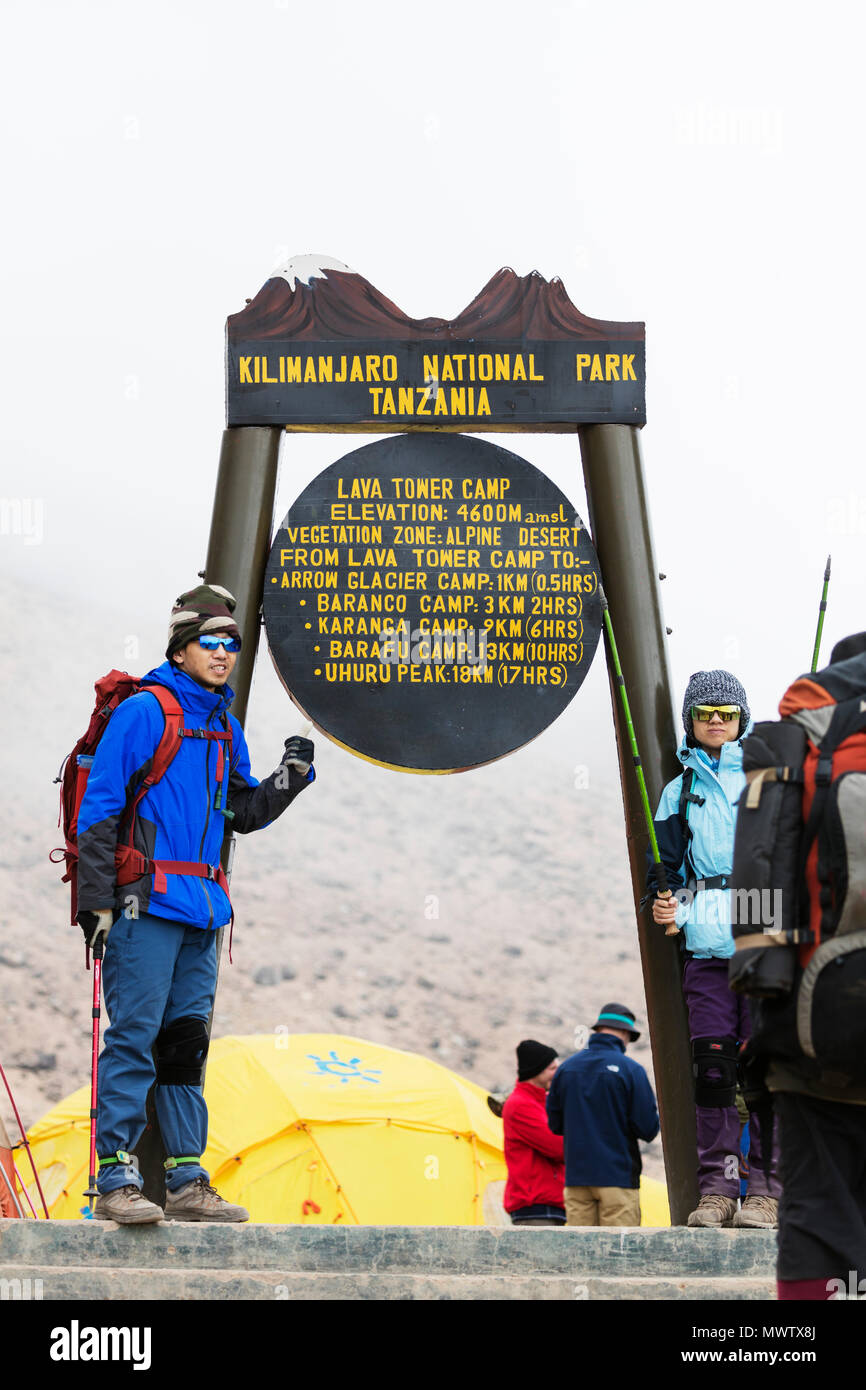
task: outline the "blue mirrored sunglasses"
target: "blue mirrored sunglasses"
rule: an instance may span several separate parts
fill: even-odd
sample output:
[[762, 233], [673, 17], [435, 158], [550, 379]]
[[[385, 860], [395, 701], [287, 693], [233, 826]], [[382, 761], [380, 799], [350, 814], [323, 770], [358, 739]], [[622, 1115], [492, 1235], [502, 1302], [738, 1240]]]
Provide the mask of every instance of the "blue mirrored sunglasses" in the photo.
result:
[[222, 645], [227, 654], [237, 654], [241, 649], [241, 638], [232, 638], [219, 635], [200, 634], [197, 639], [200, 647], [207, 651], [216, 651]]

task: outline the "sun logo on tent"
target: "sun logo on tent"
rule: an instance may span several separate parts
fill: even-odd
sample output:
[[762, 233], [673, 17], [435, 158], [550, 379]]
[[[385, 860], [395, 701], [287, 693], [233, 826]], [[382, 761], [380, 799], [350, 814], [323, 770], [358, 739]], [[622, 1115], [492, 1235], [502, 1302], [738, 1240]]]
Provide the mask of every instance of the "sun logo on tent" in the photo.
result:
[[360, 1060], [357, 1056], [343, 1062], [338, 1056], [336, 1052], [332, 1050], [326, 1060], [314, 1054], [307, 1054], [308, 1058], [314, 1061], [320, 1074], [328, 1074], [338, 1076], [342, 1084], [347, 1084], [352, 1078], [378, 1085], [381, 1071], [377, 1069], [364, 1069], [359, 1066]]

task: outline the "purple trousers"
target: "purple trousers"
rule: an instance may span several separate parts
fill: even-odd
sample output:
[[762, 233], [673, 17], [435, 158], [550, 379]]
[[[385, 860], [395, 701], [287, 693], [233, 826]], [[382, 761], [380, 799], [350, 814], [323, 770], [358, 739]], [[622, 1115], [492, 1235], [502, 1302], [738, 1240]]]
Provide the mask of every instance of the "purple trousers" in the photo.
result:
[[[691, 1040], [710, 1037], [743, 1042], [750, 1036], [751, 1028], [747, 1000], [728, 988], [728, 960], [715, 958], [705, 959], [691, 958], [686, 964], [683, 976], [683, 987], [688, 1013]], [[739, 1198], [738, 1158], [741, 1123], [736, 1106], [714, 1107], [696, 1105], [699, 1193], [703, 1195], [718, 1194]], [[778, 1178], [778, 1126], [774, 1118], [772, 1157], [769, 1180], [764, 1176], [762, 1135], [759, 1121], [753, 1114], [749, 1121], [750, 1142], [748, 1191], [750, 1195], [768, 1195], [778, 1198], [782, 1190]]]

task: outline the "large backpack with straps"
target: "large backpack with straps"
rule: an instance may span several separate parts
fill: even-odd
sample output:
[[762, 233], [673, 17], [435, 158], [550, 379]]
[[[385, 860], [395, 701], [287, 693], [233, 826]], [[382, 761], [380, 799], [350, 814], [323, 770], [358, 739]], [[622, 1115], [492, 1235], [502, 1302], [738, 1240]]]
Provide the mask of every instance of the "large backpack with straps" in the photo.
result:
[[166, 686], [147, 683], [125, 672], [112, 670], [95, 684], [96, 703], [87, 729], [66, 757], [54, 782], [60, 783], [60, 811], [57, 825], [62, 826], [65, 844], [50, 852], [51, 863], [65, 862], [66, 870], [61, 881], [71, 883], [71, 924], [78, 922], [78, 817], [95, 754], [113, 713], [126, 699], [145, 689], [157, 699], [164, 715], [164, 729], [145, 776], [131, 794], [119, 824], [115, 863], [117, 885], [122, 886], [152, 874], [156, 893], [166, 892], [166, 873], [184, 873], [216, 880], [228, 895], [228, 881], [221, 867], [181, 861], [149, 861], [134, 845], [135, 820], [140, 801], [165, 774], [179, 750], [184, 737], [208, 738], [217, 742], [217, 807], [228, 820], [232, 817], [227, 805], [227, 788], [231, 757], [231, 727], [227, 720], [224, 730], [186, 729], [181, 705]]
[[751, 1054], [787, 1062], [808, 1079], [836, 1086], [866, 1085], [866, 655], [837, 663], [793, 683], [780, 703], [781, 722], [758, 724], [744, 743], [745, 790], [739, 805], [732, 884], [732, 913], [735, 953], [728, 968], [731, 987], [754, 1000]]

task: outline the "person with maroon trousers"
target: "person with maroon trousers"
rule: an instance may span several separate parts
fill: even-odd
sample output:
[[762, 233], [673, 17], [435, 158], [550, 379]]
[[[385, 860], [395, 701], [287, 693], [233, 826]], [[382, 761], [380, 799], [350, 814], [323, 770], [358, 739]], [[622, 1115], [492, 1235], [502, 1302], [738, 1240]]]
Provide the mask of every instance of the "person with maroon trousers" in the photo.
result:
[[553, 1049], [534, 1040], [523, 1040], [517, 1048], [518, 1073], [517, 1084], [503, 1106], [504, 1149], [508, 1175], [503, 1204], [514, 1225], [541, 1226], [564, 1226], [566, 1219], [563, 1193], [565, 1176], [563, 1139], [550, 1131], [547, 1120], [546, 1097], [557, 1066], [557, 1054]]
[[[747, 1002], [728, 987], [728, 960], [734, 951], [729, 880], [733, 866], [734, 836], [738, 802], [745, 785], [742, 742], [751, 722], [746, 693], [738, 679], [726, 670], [693, 673], [681, 707], [685, 736], [677, 752], [684, 771], [664, 788], [655, 818], [656, 837], [673, 896], [652, 898], [653, 921], [666, 927], [673, 923], [683, 930], [686, 959], [683, 972], [683, 989], [688, 1012], [695, 1084], [699, 1205], [688, 1217], [688, 1226], [776, 1227], [779, 1193], [776, 1144], [768, 1173], [764, 1174], [763, 1149], [765, 1137], [755, 1116], [750, 1124], [749, 1186], [742, 1207], [738, 1209], [740, 1120], [736, 1105], [739, 1048], [751, 1032]], [[656, 869], [648, 851], [647, 891], [657, 895]]]

